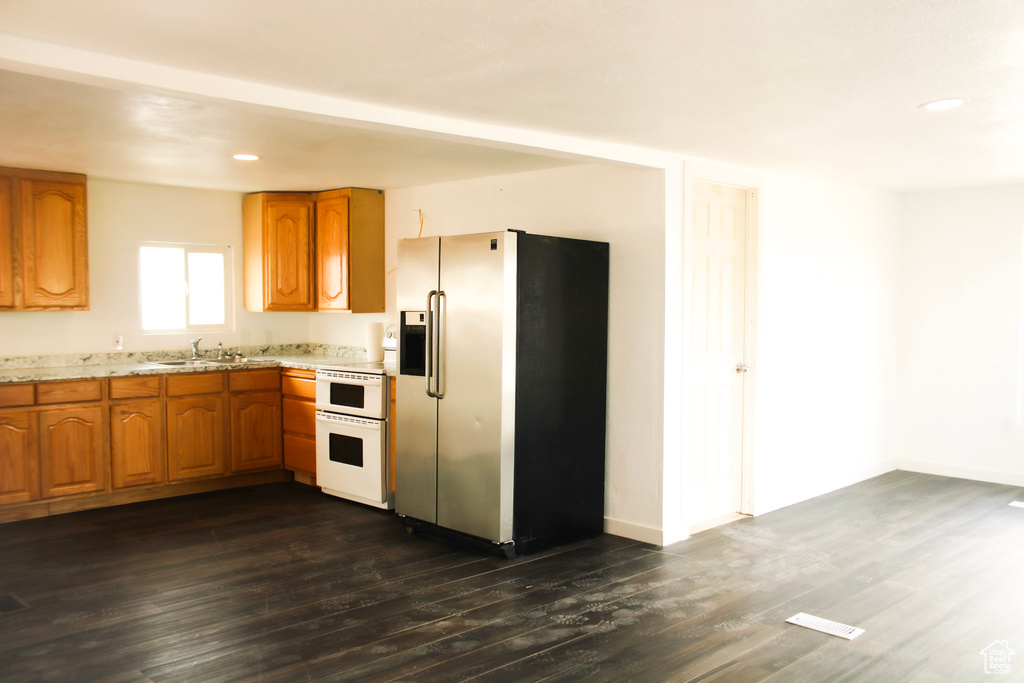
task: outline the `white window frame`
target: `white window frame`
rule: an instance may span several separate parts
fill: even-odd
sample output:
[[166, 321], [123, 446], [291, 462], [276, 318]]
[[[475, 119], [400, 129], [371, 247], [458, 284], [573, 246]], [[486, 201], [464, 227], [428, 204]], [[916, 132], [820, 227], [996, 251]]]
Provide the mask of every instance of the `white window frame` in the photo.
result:
[[[233, 251], [231, 245], [214, 245], [204, 244], [144, 241], [137, 244], [136, 257], [138, 262], [139, 276], [137, 287], [139, 319], [139, 326], [143, 335], [160, 335], [202, 332], [234, 332], [234, 274]], [[184, 329], [141, 329], [143, 317], [142, 282], [141, 271], [142, 266], [141, 251], [142, 247], [157, 247], [183, 249], [186, 264], [190, 253], [214, 253], [223, 255], [224, 265], [224, 323], [216, 325], [202, 325], [190, 324], [188, 320], [190, 288], [188, 282], [188, 273], [186, 265], [184, 297], [186, 322]]]

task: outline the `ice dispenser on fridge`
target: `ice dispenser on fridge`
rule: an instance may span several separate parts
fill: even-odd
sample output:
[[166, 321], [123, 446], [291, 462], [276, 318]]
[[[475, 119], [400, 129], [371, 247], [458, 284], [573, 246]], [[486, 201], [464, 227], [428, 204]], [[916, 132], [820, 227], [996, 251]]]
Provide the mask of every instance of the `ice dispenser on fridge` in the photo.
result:
[[399, 373], [407, 375], [424, 376], [426, 369], [425, 365], [426, 339], [426, 311], [401, 311], [399, 349]]

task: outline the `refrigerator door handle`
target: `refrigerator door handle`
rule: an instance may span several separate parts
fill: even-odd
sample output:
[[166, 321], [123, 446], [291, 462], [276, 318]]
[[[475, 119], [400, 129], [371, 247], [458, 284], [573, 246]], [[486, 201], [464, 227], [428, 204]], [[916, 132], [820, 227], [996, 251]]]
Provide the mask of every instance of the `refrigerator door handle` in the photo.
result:
[[438, 399], [444, 399], [446, 390], [446, 295], [445, 291], [439, 291], [437, 298], [438, 305], [436, 313], [437, 319], [435, 326], [437, 357], [435, 380], [435, 394]]
[[432, 387], [432, 380], [434, 373], [434, 315], [433, 302], [438, 293], [435, 289], [428, 293], [426, 303], [426, 333], [425, 356], [425, 390], [427, 395], [433, 398], [438, 398]]

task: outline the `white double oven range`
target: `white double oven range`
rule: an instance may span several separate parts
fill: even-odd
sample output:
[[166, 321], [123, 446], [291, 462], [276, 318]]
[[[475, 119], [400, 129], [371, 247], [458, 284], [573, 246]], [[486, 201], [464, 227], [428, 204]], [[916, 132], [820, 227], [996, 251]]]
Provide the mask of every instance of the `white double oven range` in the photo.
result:
[[388, 482], [388, 378], [383, 363], [357, 364], [321, 367], [316, 370], [316, 441], [317, 483], [326, 493], [375, 507], [389, 509], [394, 507]]

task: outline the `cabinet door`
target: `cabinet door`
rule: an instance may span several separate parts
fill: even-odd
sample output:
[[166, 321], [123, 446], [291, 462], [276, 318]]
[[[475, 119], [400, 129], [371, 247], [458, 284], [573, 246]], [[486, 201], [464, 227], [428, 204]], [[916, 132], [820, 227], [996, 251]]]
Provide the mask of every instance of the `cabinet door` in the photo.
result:
[[167, 468], [169, 481], [178, 481], [224, 474], [227, 470], [225, 410], [224, 398], [218, 394], [197, 397], [173, 398], [167, 400]]
[[159, 399], [111, 405], [111, 448], [112, 486], [116, 489], [151, 484], [161, 484], [164, 480], [163, 433], [163, 417]]
[[14, 250], [12, 227], [12, 178], [0, 176], [0, 308], [6, 308], [14, 306], [13, 254]]
[[349, 199], [346, 195], [327, 199], [318, 200], [316, 204], [316, 237], [318, 310], [349, 310], [349, 254]]
[[315, 311], [314, 284], [314, 262], [313, 258], [314, 238], [312, 215], [312, 201], [299, 199], [276, 199], [271, 197], [266, 200], [264, 210], [264, 309], [268, 311]]
[[349, 277], [350, 291], [348, 308], [354, 313], [385, 312], [384, 228], [384, 194], [376, 190], [352, 188], [349, 211], [349, 252], [350, 264]]
[[251, 392], [238, 394], [231, 396], [232, 470], [236, 472], [282, 466], [282, 426], [281, 399], [280, 392]]
[[25, 502], [39, 499], [39, 478], [35, 414], [30, 412], [9, 412], [0, 414], [0, 504]]
[[20, 207], [21, 267], [23, 282], [23, 304], [25, 308], [88, 308], [88, 257], [86, 223], [86, 197], [84, 184], [20, 179]]
[[105, 486], [103, 410], [101, 406], [87, 406], [44, 410], [39, 413], [39, 452], [42, 488], [41, 495], [45, 498], [103, 490]]

